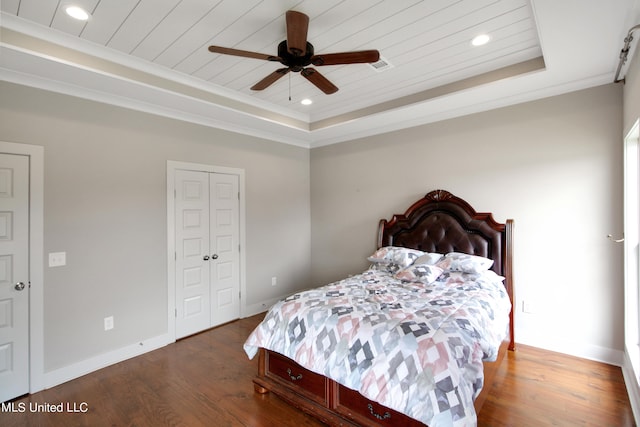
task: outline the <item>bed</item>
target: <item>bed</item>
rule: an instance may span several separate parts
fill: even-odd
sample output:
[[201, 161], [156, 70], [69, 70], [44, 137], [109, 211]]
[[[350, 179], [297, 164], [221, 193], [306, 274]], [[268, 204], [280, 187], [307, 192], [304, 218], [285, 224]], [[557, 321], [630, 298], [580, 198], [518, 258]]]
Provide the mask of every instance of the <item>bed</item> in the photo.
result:
[[271, 392], [329, 425], [352, 426], [457, 426], [474, 425], [496, 371], [508, 350], [515, 350], [513, 314], [513, 220], [498, 224], [490, 213], [478, 213], [465, 201], [444, 190], [434, 190], [411, 205], [406, 212], [379, 222], [376, 251], [369, 257], [372, 266], [362, 273], [328, 285], [295, 294], [274, 305], [243, 346], [249, 357], [259, 356], [259, 371], [253, 382], [257, 393]]

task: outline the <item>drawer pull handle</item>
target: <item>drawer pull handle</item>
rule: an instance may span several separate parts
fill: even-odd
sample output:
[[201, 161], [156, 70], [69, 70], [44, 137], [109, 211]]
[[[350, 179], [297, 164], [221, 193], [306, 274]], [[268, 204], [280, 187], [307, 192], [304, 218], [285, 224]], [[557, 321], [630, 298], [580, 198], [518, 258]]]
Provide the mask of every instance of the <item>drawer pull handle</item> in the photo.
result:
[[391, 418], [391, 414], [388, 411], [381, 415], [375, 412], [374, 411], [373, 406], [370, 402], [368, 405], [368, 408], [372, 416], [379, 420], [389, 419]]
[[300, 374], [296, 376], [293, 375], [291, 370], [289, 367], [287, 370], [287, 373], [292, 381], [297, 381], [302, 379], [303, 378], [302, 374]]

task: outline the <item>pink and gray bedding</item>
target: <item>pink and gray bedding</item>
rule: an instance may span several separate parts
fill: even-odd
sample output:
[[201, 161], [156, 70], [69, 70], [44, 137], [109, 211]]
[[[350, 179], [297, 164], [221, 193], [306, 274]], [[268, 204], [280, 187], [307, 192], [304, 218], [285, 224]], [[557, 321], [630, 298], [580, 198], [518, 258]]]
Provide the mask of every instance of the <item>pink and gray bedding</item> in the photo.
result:
[[[440, 263], [410, 264], [398, 269], [395, 261], [392, 268], [384, 268], [386, 262], [374, 266], [361, 274], [318, 288], [293, 295], [274, 305], [261, 323], [247, 339], [244, 348], [250, 358], [254, 358], [259, 346], [278, 352], [310, 370], [328, 377], [374, 401], [405, 414], [430, 426], [475, 426], [476, 418], [473, 402], [483, 385], [483, 360], [495, 360], [499, 346], [507, 331], [510, 303], [502, 282], [503, 278], [490, 271], [467, 273], [460, 266], [473, 260], [454, 255]], [[404, 270], [412, 267], [415, 271], [408, 273]], [[454, 264], [454, 270], [446, 269]]]

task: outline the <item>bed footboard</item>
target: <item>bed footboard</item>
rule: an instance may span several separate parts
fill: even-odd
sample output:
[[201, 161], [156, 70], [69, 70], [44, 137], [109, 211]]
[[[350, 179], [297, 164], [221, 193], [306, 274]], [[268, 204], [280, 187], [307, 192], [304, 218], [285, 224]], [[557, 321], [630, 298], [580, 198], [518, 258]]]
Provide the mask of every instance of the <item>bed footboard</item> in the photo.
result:
[[259, 374], [254, 380], [254, 387], [257, 392], [272, 392], [290, 404], [327, 424], [331, 426], [358, 426], [363, 425], [375, 427], [380, 426], [388, 427], [401, 425], [408, 427], [426, 427], [422, 423], [367, 399], [358, 393], [343, 386], [330, 379], [306, 369], [289, 359], [277, 353], [261, 348], [259, 352]]
[[[328, 378], [305, 369], [290, 359], [271, 351], [261, 348], [259, 352], [259, 374], [254, 380], [254, 390], [261, 394], [272, 392], [295, 407], [331, 426], [390, 426], [425, 427], [424, 424], [403, 414], [376, 403]], [[479, 413], [493, 384], [495, 376], [507, 352], [509, 340], [502, 343], [496, 362], [484, 362], [485, 377], [483, 390], [474, 402], [475, 411]]]

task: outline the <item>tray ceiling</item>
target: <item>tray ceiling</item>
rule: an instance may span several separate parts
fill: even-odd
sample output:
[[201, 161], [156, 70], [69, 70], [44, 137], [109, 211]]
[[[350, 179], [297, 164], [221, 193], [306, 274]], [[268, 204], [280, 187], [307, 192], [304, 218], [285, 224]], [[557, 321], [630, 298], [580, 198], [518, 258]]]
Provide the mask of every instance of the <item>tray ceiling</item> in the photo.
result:
[[[0, 69], [3, 80], [34, 86], [302, 146], [318, 146], [611, 82], [624, 36], [638, 14], [637, 0], [569, 1], [531, 0], [381, 0], [309, 0], [293, 1], [271, 0], [73, 0], [92, 15], [87, 22], [73, 20], [63, 10], [70, 2], [55, 0], [2, 0]], [[276, 55], [278, 43], [286, 38], [284, 13], [291, 8], [310, 16], [308, 39], [318, 54], [377, 48], [389, 66], [379, 71], [367, 63], [317, 68], [341, 90], [327, 96], [296, 73], [291, 73], [263, 91], [251, 91], [251, 86], [282, 65], [274, 62], [215, 54], [206, 50], [210, 44]], [[489, 44], [475, 48], [469, 41], [482, 32], [492, 37]], [[312, 105], [300, 105], [302, 98], [312, 99]]]

